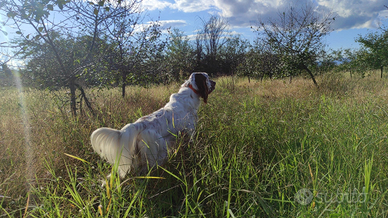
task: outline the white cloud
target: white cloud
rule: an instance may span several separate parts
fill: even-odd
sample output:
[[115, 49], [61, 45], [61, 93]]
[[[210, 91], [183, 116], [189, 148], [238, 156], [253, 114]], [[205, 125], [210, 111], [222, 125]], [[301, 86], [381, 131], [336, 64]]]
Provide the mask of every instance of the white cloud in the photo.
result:
[[182, 20], [161, 20], [163, 21], [159, 21], [159, 23], [163, 33], [167, 34], [168, 32], [168, 28], [175, 28], [185, 26], [187, 24], [186, 21]]
[[190, 0], [176, 0], [172, 2], [167, 1], [163, 0], [143, 0], [142, 3], [143, 8], [150, 11], [155, 10], [162, 10], [168, 7], [172, 9], [174, 9], [185, 12], [198, 12], [207, 10], [213, 7], [214, 7], [214, 2], [211, 0], [198, 0], [194, 1]]
[[336, 22], [332, 25], [335, 30], [358, 28], [377, 28], [381, 19], [386, 19], [388, 14], [384, 5], [388, 3], [384, 0], [296, 0], [199, 0], [195, 1], [189, 0], [177, 0], [170, 2], [163, 0], [144, 0], [143, 3], [149, 10], [162, 10], [168, 8], [184, 12], [197, 12], [206, 11], [213, 14], [216, 13], [229, 20], [229, 24], [235, 27], [248, 27], [260, 18], [264, 19], [275, 16], [281, 11], [283, 11], [291, 5], [297, 5], [302, 6], [309, 3], [315, 5], [319, 12], [327, 12], [331, 11], [336, 17]]
[[364, 28], [377, 28], [380, 24], [380, 20], [385, 18], [379, 15], [384, 14], [387, 9], [383, 6], [388, 3], [383, 0], [344, 0], [340, 1], [332, 0], [317, 0], [318, 4], [334, 12], [338, 20], [333, 24], [335, 29], [339, 30], [343, 29]]
[[387, 10], [384, 6], [384, 4], [388, 4], [383, 0], [332, 0], [293, 0], [289, 1], [285, 0], [249, 0], [245, 1], [235, 0], [214, 0], [216, 7], [220, 9], [220, 14], [226, 18], [228, 18], [231, 25], [243, 27], [243, 26], [247, 27], [259, 19], [265, 19], [269, 17], [277, 16], [277, 13], [286, 10], [290, 5], [299, 6], [303, 6], [307, 4], [313, 4], [320, 13], [325, 12], [332, 12], [336, 17], [336, 22], [333, 23], [333, 28], [339, 30], [343, 29], [362, 28], [376, 28], [380, 23], [380, 18], [386, 18], [380, 15], [382, 12]]
[[175, 4], [173, 4], [172, 9], [176, 9], [185, 12], [196, 12], [208, 10], [214, 6], [214, 2], [211, 0], [199, 0], [195, 1], [189, 0], [175, 0]]
[[150, 11], [157, 10], [162, 10], [168, 7], [172, 7], [173, 4], [169, 2], [165, 1], [155, 0], [143, 0], [142, 3], [141, 2], [143, 8]]
[[185, 26], [186, 25], [186, 21], [184, 20], [161, 20], [160, 23], [162, 29], [166, 28], [175, 27]]

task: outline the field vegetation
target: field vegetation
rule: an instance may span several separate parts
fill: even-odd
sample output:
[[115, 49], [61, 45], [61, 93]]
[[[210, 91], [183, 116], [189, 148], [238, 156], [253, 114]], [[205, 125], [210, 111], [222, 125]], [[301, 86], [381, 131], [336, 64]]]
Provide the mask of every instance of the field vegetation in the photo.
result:
[[310, 79], [294, 78], [291, 83], [287, 80], [267, 80], [259, 81], [233, 77], [216, 78], [217, 86], [209, 98], [209, 103], [201, 106], [195, 141], [189, 142], [184, 138], [179, 140], [180, 146], [165, 165], [153, 170], [147, 178], [140, 178], [133, 175], [127, 176], [125, 181], [120, 181], [113, 175], [104, 188], [100, 184], [113, 169], [92, 151], [89, 139], [91, 132], [101, 126], [118, 128], [160, 108], [167, 102], [170, 94], [178, 91], [180, 83], [157, 85], [146, 88], [135, 86], [127, 87], [127, 95], [122, 99], [120, 89], [89, 89], [90, 101], [94, 109], [94, 115], [85, 107], [76, 118], [62, 100], [67, 98], [68, 92], [61, 90], [54, 92], [26, 88], [21, 92], [13, 88], [4, 88], [0, 94], [0, 217], [329, 217], [387, 217], [388, 158], [387, 144], [388, 114], [387, 108], [388, 98], [387, 80], [373, 73], [364, 79], [336, 74], [329, 74], [317, 77], [320, 86], [316, 88]]
[[[333, 13], [318, 11], [316, 2], [296, 1], [266, 20], [258, 20], [251, 28], [257, 37], [252, 42], [235, 33], [224, 18], [214, 15], [201, 19], [194, 38], [177, 29], [165, 28], [166, 23], [160, 20], [148, 20], [147, 12], [141, 9], [141, 1], [39, 0], [34, 1], [14, 0], [3, 0], [0, 6], [0, 16], [5, 18], [2, 23], [14, 38], [0, 44], [0, 217], [247, 217], [388, 217], [387, 178], [388, 81], [384, 72], [388, 64], [388, 30], [383, 26], [375, 32], [356, 38], [359, 48], [330, 50], [324, 38], [331, 32], [336, 18]], [[166, 164], [153, 170], [145, 177], [130, 175], [123, 181], [117, 180], [116, 170], [92, 151], [89, 136], [98, 127], [119, 128], [162, 107], [192, 72], [206, 72], [217, 81], [216, 89], [200, 109], [195, 139], [190, 141], [184, 137], [177, 138], [179, 146], [170, 156]], [[112, 177], [105, 179], [113, 171]]]

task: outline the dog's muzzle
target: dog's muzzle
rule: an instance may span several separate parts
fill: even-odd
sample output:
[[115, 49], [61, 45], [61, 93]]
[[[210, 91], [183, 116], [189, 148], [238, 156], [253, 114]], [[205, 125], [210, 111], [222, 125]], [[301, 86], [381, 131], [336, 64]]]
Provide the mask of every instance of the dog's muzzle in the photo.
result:
[[215, 82], [211, 80], [210, 79], [211, 87], [209, 89], [208, 94], [210, 94], [215, 88], [216, 82]]

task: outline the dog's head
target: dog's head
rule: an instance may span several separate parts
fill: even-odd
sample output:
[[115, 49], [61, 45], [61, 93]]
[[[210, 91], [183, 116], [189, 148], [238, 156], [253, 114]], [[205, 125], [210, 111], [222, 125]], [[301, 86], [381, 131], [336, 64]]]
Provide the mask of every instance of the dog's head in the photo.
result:
[[189, 78], [184, 85], [185, 86], [191, 87], [194, 91], [196, 93], [201, 97], [203, 98], [205, 103], [207, 103], [207, 99], [209, 94], [215, 89], [216, 82], [212, 81], [209, 77], [207, 73], [201, 72], [195, 72], [191, 74]]

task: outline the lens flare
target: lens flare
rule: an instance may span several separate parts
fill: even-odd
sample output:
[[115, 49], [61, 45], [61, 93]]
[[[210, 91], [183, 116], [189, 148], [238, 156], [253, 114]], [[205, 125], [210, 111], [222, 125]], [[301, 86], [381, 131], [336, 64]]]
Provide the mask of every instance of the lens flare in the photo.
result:
[[28, 192], [30, 188], [33, 183], [35, 175], [34, 162], [33, 164], [34, 156], [30, 135], [30, 128], [31, 130], [29, 114], [28, 113], [26, 101], [20, 76], [19, 72], [16, 71], [14, 74], [15, 83], [18, 90], [19, 96], [19, 102], [24, 133], [25, 145], [25, 150], [26, 172], [26, 187]]
[[[24, 133], [25, 149], [26, 172], [25, 174], [26, 184], [26, 188], [27, 192], [29, 191], [31, 186], [33, 183], [35, 176], [35, 171], [33, 163], [34, 157], [30, 135], [30, 130], [31, 128], [29, 120], [29, 116], [26, 103], [21, 79], [20, 75], [18, 71], [13, 71], [14, 81], [19, 94], [20, 116], [21, 116]], [[5, 41], [1, 43], [9, 44], [9, 39], [5, 25], [1, 25], [1, 31]], [[0, 15], [0, 23], [4, 22], [3, 21], [1, 14]], [[4, 62], [3, 57], [0, 57], [0, 62]]]

